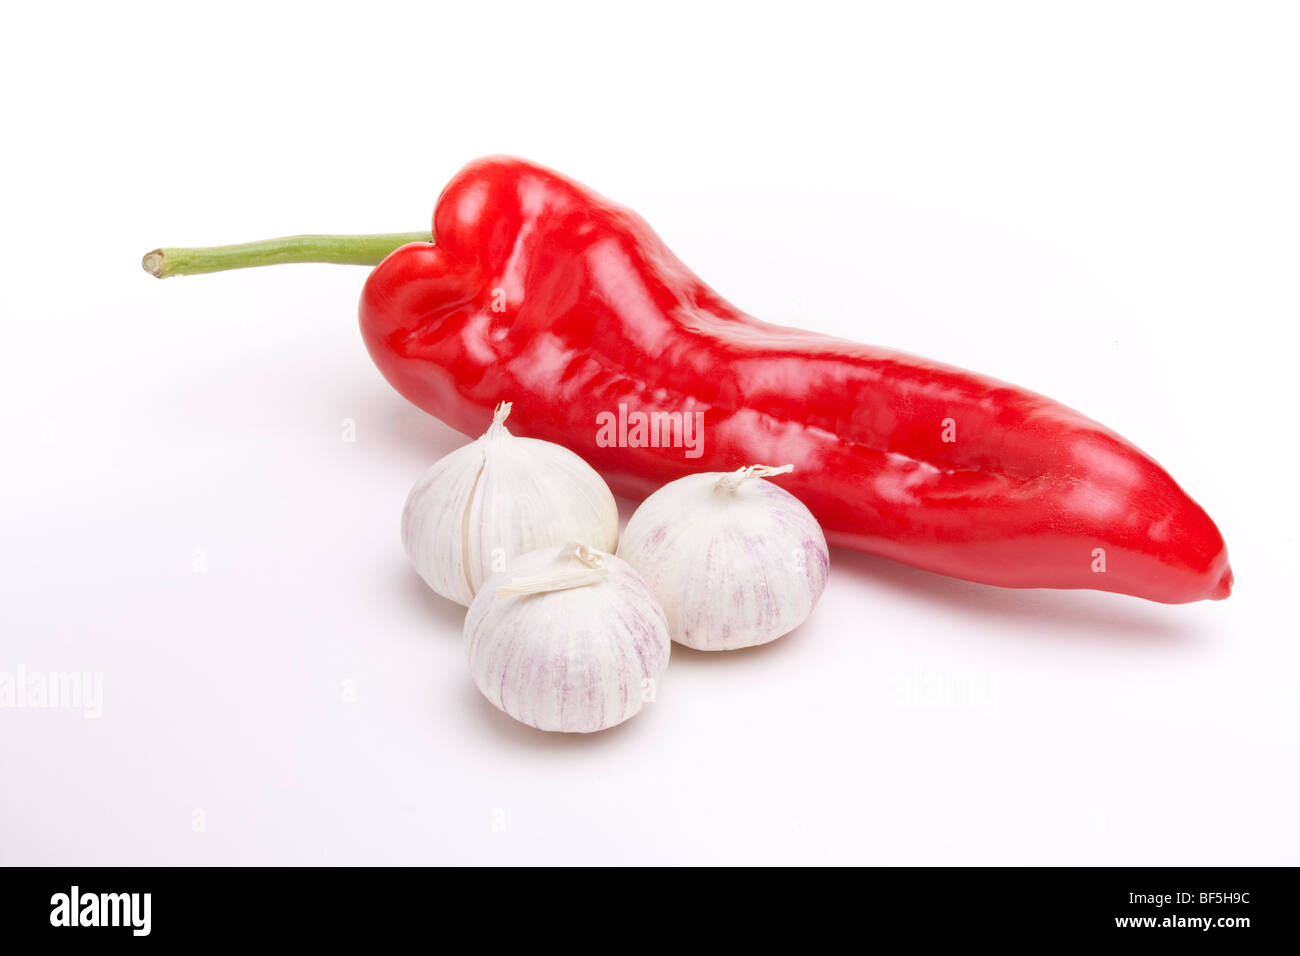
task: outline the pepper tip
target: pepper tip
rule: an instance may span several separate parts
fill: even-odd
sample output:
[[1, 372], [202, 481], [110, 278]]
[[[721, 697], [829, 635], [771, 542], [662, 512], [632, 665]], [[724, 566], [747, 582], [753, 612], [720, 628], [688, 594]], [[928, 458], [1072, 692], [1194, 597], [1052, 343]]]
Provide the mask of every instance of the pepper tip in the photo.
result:
[[1232, 570], [1227, 568], [1216, 584], [1213, 590], [1209, 596], [1211, 600], [1224, 600], [1230, 596], [1234, 582], [1234, 576]]

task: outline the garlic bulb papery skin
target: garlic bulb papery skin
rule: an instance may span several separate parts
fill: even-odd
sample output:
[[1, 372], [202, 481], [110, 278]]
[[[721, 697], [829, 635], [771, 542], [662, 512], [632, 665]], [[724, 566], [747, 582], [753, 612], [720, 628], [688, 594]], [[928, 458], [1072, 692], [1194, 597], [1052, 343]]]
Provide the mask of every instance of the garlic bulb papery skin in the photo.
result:
[[433, 591], [467, 607], [485, 580], [520, 554], [573, 541], [605, 551], [614, 551], [618, 536], [618, 513], [615, 499], [602, 478], [580, 457], [558, 444], [510, 435], [504, 423], [512, 405], [504, 402], [497, 406], [493, 422], [483, 436], [440, 459], [418, 480], [407, 498], [401, 521], [402, 543], [413, 567]]
[[588, 733], [613, 727], [636, 714], [654, 695], [669, 658], [671, 644], [665, 616], [645, 582], [628, 564], [611, 554], [573, 545], [540, 549], [515, 559], [506, 570], [489, 578], [469, 608], [463, 633], [472, 677], [488, 700], [516, 720], [545, 731]]
[[731, 473], [699, 473], [671, 482], [649, 496], [633, 514], [623, 532], [618, 554], [642, 574], [666, 612], [673, 641], [699, 650], [731, 650], [766, 643], [792, 631], [808, 617], [822, 593], [828, 576], [829, 556], [825, 537], [816, 519], [797, 498], [762, 476], [789, 472], [793, 467], [750, 466]]

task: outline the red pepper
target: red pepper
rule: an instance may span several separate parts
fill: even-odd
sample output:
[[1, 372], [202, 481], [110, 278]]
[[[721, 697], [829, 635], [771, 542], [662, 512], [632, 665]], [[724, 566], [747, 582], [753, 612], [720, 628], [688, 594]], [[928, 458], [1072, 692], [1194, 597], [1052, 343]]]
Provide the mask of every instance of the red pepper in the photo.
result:
[[[1233, 580], [1223, 539], [1212, 520], [1156, 462], [1109, 429], [1049, 399], [995, 380], [906, 354], [761, 322], [732, 307], [679, 261], [640, 217], [551, 171], [517, 159], [494, 157], [472, 162], [447, 185], [436, 206], [431, 241], [402, 245], [381, 261], [365, 283], [359, 312], [365, 343], [382, 374], [411, 402], [468, 435], [484, 432], [497, 401], [512, 400], [511, 430], [565, 445], [589, 461], [620, 495], [638, 497], [691, 472], [731, 470], [751, 463], [795, 464], [795, 471], [776, 480], [803, 501], [822, 522], [828, 541], [960, 578], [1009, 587], [1094, 588], [1171, 603], [1228, 597]], [[220, 259], [220, 252], [159, 250], [150, 270], [160, 275], [261, 263]], [[303, 245], [262, 261], [321, 259]]]

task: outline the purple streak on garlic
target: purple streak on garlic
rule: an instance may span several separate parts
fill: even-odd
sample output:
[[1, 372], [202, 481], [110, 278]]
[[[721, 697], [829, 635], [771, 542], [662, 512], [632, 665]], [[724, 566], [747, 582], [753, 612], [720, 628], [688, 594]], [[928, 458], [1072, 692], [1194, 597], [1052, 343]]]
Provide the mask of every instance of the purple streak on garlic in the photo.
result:
[[585, 461], [561, 445], [511, 435], [503, 424], [512, 406], [504, 402], [498, 405], [491, 425], [483, 436], [440, 459], [419, 479], [408, 496], [401, 521], [402, 543], [413, 566], [432, 590], [467, 607], [487, 577], [520, 554], [573, 540], [598, 549], [613, 550], [618, 538], [618, 507], [606, 483]]
[[826, 585], [829, 563], [828, 547], [817, 520], [797, 498], [763, 478], [793, 470], [789, 465], [778, 468], [752, 466], [729, 473], [701, 473], [673, 481], [649, 496], [634, 513], [624, 530], [617, 554], [639, 571], [664, 609], [673, 641], [701, 650], [729, 650], [770, 642], [796, 628], [808, 617]]
[[653, 700], [657, 683], [668, 662], [671, 644], [665, 616], [645, 582], [628, 564], [613, 555], [573, 544], [545, 548], [517, 557], [505, 571], [489, 577], [470, 606], [463, 631], [472, 676], [482, 693], [496, 706], [519, 721], [542, 730], [586, 733], [611, 728], [636, 714], [647, 700]]

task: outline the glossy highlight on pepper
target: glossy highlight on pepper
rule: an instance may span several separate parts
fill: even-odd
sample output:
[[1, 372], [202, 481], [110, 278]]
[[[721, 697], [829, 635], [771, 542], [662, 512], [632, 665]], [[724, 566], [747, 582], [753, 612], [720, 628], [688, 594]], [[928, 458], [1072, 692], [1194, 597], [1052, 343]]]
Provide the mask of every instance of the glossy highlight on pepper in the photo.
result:
[[[359, 316], [366, 345], [383, 375], [414, 404], [468, 435], [482, 432], [503, 395], [516, 401], [516, 432], [563, 444], [591, 463], [620, 495], [641, 498], [668, 482], [699, 471], [728, 471], [752, 461], [794, 461], [795, 472], [775, 480], [806, 504], [823, 526], [829, 541], [955, 577], [1006, 587], [1092, 588], [1173, 603], [1228, 597], [1233, 582], [1224, 541], [1213, 521], [1155, 461], [1111, 430], [1041, 395], [927, 359], [759, 321], [730, 305], [679, 261], [639, 216], [548, 169], [514, 158], [490, 157], [468, 164], [444, 189], [433, 216], [432, 241], [405, 245], [388, 255], [368, 277]], [[653, 414], [703, 415], [702, 456], [689, 459], [674, 447], [618, 447], [597, 441], [599, 417], [617, 413], [621, 405]]]

